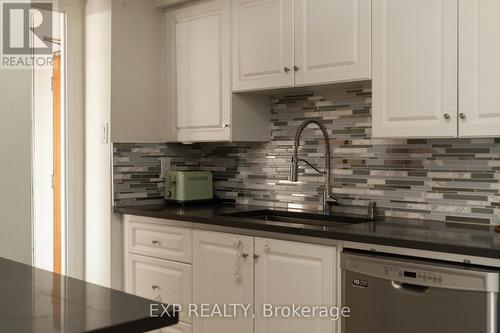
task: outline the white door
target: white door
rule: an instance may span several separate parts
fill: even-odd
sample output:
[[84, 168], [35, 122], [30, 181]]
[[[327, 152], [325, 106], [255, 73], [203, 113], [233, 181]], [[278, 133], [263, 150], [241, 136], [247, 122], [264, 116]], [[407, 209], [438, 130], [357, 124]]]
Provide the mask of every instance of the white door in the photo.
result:
[[295, 86], [369, 79], [371, 78], [371, 0], [295, 0], [295, 62], [296, 66], [295, 81]]
[[[213, 305], [218, 304], [221, 308], [225, 304], [244, 304], [245, 306], [253, 304], [253, 266], [253, 237], [194, 230], [194, 251], [193, 261], [194, 277], [193, 296], [194, 304], [208, 304]], [[252, 310], [246, 318], [240, 310], [235, 318], [223, 318], [216, 316], [209, 318], [193, 318], [193, 328], [195, 333], [253, 333]]]
[[378, 138], [387, 137], [457, 137], [457, 0], [373, 0], [373, 42], [373, 136]]
[[171, 116], [168, 120], [168, 130], [175, 133], [174, 140], [183, 142], [196, 141], [211, 141], [230, 140], [230, 113], [231, 109], [230, 46], [231, 27], [230, 16], [230, 0], [211, 0], [178, 9], [166, 13], [166, 30], [167, 34], [166, 57], [167, 105]]
[[475, 137], [500, 136], [500, 94], [498, 90], [498, 82], [500, 75], [500, 0], [460, 0], [459, 5], [459, 110], [460, 115], [459, 124], [459, 137]]
[[259, 256], [255, 265], [255, 307], [256, 311], [255, 332], [262, 333], [276, 333], [280, 332], [293, 333], [330, 333], [335, 331], [335, 322], [329, 319], [312, 318], [308, 319], [299, 319], [287, 318], [279, 315], [275, 318], [264, 318], [268, 313], [269, 309], [262, 311], [265, 304], [290, 306], [293, 304], [307, 306], [335, 306], [335, 275], [336, 260], [335, 248], [331, 247], [268, 239], [255, 238], [255, 254]]
[[233, 91], [256, 90], [270, 88], [290, 87], [294, 86], [293, 23], [293, 0], [233, 0]]
[[172, 304], [181, 304], [184, 310], [179, 313], [179, 320], [190, 324], [191, 320], [185, 310], [192, 302], [192, 266], [187, 264], [129, 254], [127, 256], [126, 279], [126, 291], [135, 295], [161, 302]]

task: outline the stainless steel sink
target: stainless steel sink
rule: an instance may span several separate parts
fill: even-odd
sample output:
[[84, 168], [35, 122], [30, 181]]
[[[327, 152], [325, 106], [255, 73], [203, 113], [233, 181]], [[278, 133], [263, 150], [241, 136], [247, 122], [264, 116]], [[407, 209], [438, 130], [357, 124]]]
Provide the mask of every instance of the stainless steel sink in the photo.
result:
[[254, 211], [250, 211], [227, 214], [223, 216], [235, 217], [265, 221], [279, 222], [291, 224], [314, 225], [314, 226], [329, 227], [351, 224], [363, 223], [373, 221], [370, 219], [361, 217], [357, 217], [337, 215], [327, 215], [310, 213], [298, 212], [267, 210], [258, 210]]

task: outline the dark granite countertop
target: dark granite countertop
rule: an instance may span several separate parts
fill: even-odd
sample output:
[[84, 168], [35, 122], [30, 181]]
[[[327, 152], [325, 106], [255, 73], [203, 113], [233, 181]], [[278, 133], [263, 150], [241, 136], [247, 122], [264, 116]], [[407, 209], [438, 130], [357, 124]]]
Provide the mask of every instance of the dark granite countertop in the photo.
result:
[[372, 222], [331, 227], [258, 220], [224, 216], [227, 214], [245, 211], [262, 210], [262, 207], [212, 204], [190, 206], [169, 205], [161, 206], [139, 206], [114, 208], [115, 213], [161, 218], [231, 227], [283, 233], [340, 240], [415, 249], [500, 259], [500, 234], [496, 233], [493, 227], [479, 227], [472, 225], [432, 221], [394, 218], [385, 218]]
[[[55, 332], [143, 332], [174, 325], [178, 322], [178, 316], [169, 308], [168, 315], [150, 317], [150, 307], [151, 301], [125, 293], [46, 271], [12, 261], [0, 258], [0, 332], [7, 332], [11, 333], [22, 332], [50, 333]], [[158, 304], [159, 312], [154, 313], [160, 315], [164, 305]]]

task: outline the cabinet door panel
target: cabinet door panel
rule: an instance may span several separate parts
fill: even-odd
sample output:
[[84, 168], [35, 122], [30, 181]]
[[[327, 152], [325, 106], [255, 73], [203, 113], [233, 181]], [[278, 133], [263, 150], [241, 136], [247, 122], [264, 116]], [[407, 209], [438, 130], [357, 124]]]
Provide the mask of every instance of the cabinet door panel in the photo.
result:
[[213, 0], [202, 3], [184, 7], [166, 13], [166, 64], [167, 97], [166, 102], [169, 107], [169, 122], [166, 127], [175, 133], [174, 141], [207, 141], [230, 140], [230, 131], [229, 127], [230, 123], [231, 102], [230, 67], [230, 0]]
[[295, 85], [305, 85], [367, 79], [371, 78], [371, 0], [295, 0], [295, 62], [299, 68], [295, 75]]
[[[294, 63], [293, 54], [293, 1], [289, 0], [233, 0], [233, 90], [238, 91], [284, 87], [290, 87], [294, 85], [293, 67]], [[285, 66], [289, 68], [288, 72], [284, 70]]]
[[[195, 304], [219, 304], [222, 308], [223, 304], [253, 304], [253, 257], [253, 237], [194, 230], [194, 255], [193, 259], [194, 277], [193, 298]], [[193, 318], [193, 328], [195, 333], [253, 333], [253, 328], [252, 316], [245, 318], [241, 314], [235, 318]], [[240, 265], [240, 279], [235, 275], [238, 261]], [[249, 254], [244, 258], [237, 254]], [[240, 245], [240, 252], [236, 251]]]
[[335, 291], [336, 287], [335, 278], [335, 249], [331, 247], [268, 239], [255, 238], [255, 252], [259, 257], [255, 265], [255, 306], [256, 312], [255, 331], [261, 333], [285, 332], [290, 333], [329, 333], [334, 332], [335, 322], [329, 319], [311, 318], [307, 319], [287, 318], [280, 317], [274, 318], [264, 318], [262, 309], [264, 304], [291, 306], [293, 304], [308, 306], [334, 306], [336, 302]]
[[373, 137], [457, 137], [457, 0], [373, 0]]
[[135, 295], [154, 300], [158, 302], [166, 302], [172, 304], [182, 304], [184, 310], [180, 312], [179, 319], [185, 322], [192, 322], [185, 310], [192, 301], [192, 266], [186, 264], [128, 254], [127, 257], [126, 280], [126, 291]]
[[464, 137], [475, 137], [500, 136], [500, 95], [498, 91], [498, 80], [500, 76], [500, 0], [460, 0], [459, 5], [459, 29], [460, 33], [459, 50], [459, 111], [465, 115], [465, 119], [459, 119], [459, 136]]

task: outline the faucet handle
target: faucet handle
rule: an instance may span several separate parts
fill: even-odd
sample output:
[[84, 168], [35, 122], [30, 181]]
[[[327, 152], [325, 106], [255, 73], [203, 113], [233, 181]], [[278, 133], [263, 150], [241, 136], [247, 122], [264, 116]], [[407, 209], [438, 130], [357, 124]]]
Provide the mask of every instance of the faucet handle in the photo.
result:
[[330, 206], [339, 206], [340, 204], [339, 200], [332, 195], [329, 195], [326, 199], [326, 203]]

